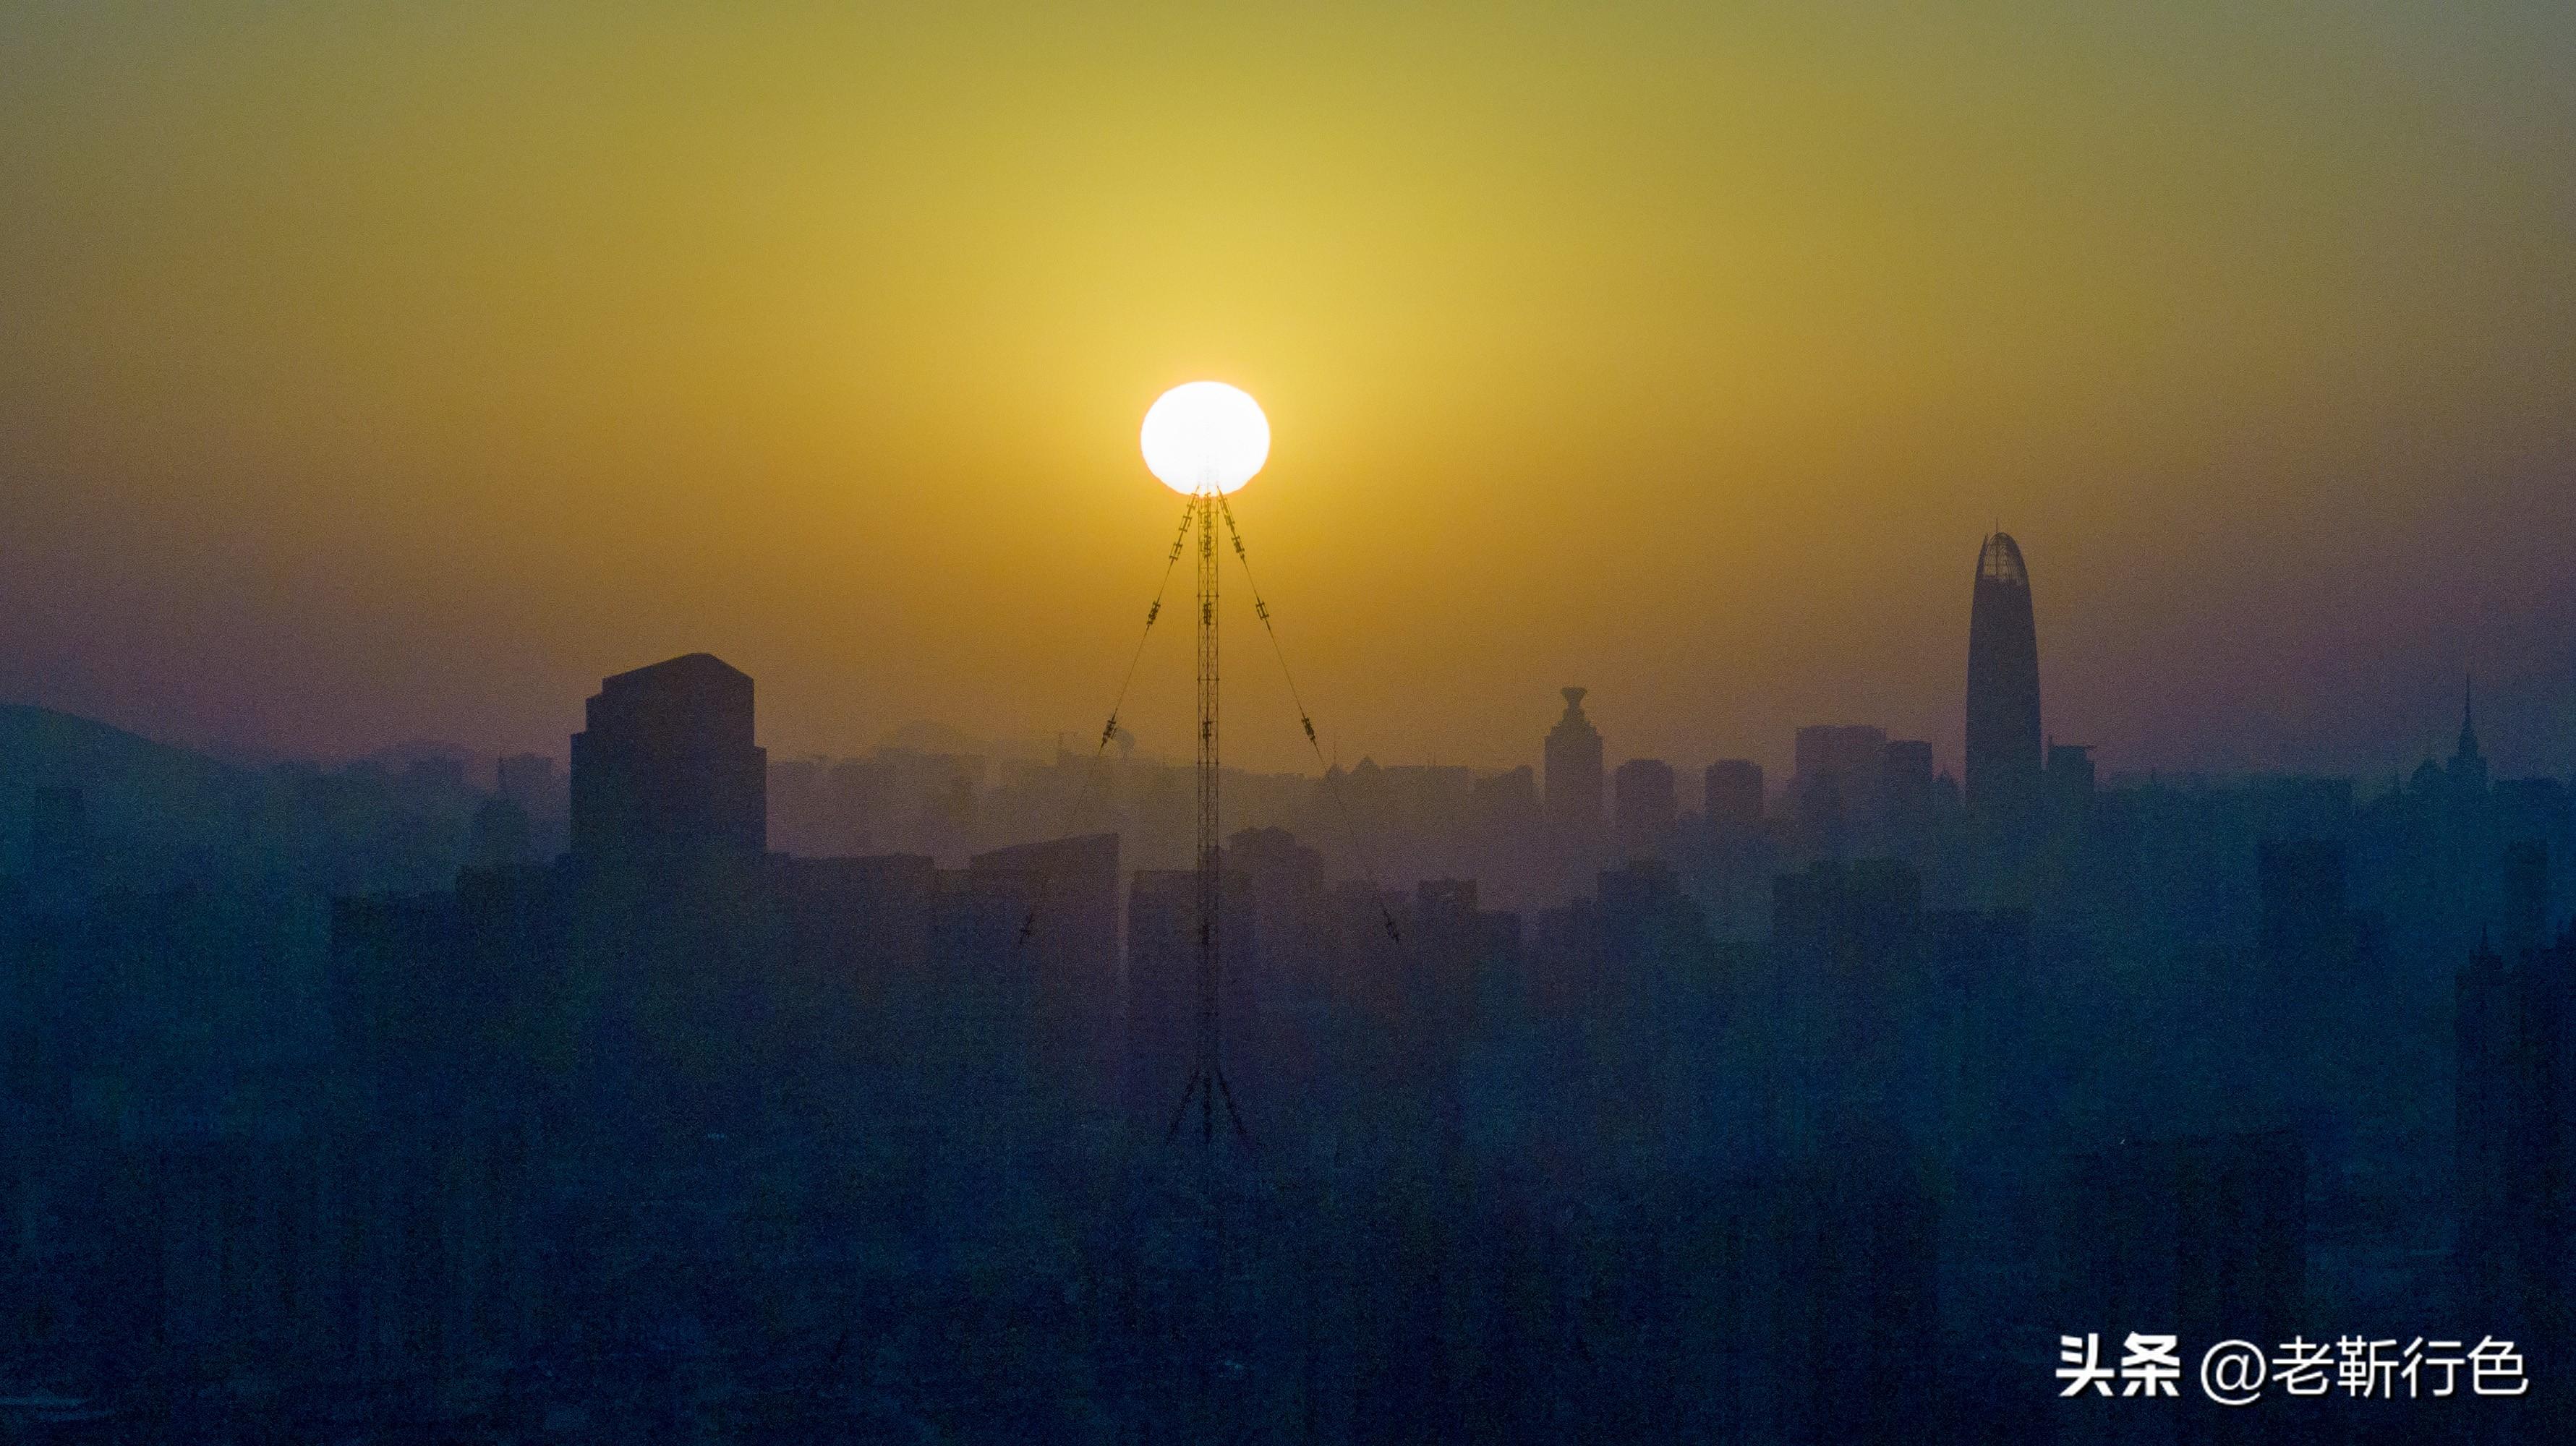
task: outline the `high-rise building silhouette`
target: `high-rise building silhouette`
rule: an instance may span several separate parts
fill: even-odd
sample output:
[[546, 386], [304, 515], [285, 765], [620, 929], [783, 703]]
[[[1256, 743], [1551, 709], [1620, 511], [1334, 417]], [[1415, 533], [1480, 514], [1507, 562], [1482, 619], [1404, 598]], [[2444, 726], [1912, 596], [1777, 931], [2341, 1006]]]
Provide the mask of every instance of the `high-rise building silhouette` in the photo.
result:
[[2257, 949], [2272, 965], [2319, 967], [2350, 951], [2354, 926], [2347, 906], [2345, 849], [2336, 841], [2313, 839], [2265, 839], [2258, 846], [2258, 886], [2261, 908]]
[[415, 793], [455, 792], [465, 787], [464, 760], [455, 756], [435, 755], [411, 758], [404, 766], [399, 777], [399, 786]]
[[1508, 847], [1512, 841], [1527, 839], [1536, 833], [1542, 813], [1535, 770], [1525, 765], [1516, 768], [1473, 777], [1470, 784], [1470, 807], [1473, 824], [1489, 846]]
[[1674, 773], [1669, 765], [1657, 759], [1631, 759], [1621, 765], [1614, 776], [1613, 832], [1621, 854], [1630, 859], [1656, 857], [1676, 825], [1678, 810]]
[[1265, 1135], [1298, 1113], [1298, 1103], [1314, 1098], [1327, 1066], [1335, 985], [1325, 858], [1283, 828], [1240, 829], [1227, 840], [1228, 873], [1241, 875], [1251, 891], [1251, 937], [1227, 955], [1227, 976], [1246, 975], [1251, 981], [1249, 997], [1259, 1002], [1259, 1013], [1230, 1020], [1227, 1034], [1230, 1080], [1239, 1081], [1238, 1103], [1255, 1114], [1257, 1131]]
[[1471, 1025], [1482, 923], [1475, 882], [1460, 880], [1423, 880], [1414, 891], [1411, 947], [1403, 951], [1397, 986], [1400, 1036], [1408, 1042], [1400, 1056], [1404, 1069], [1398, 1092], [1430, 1106], [1444, 1136], [1458, 1128], [1462, 1064]]
[[1872, 858], [1851, 864], [1819, 859], [1802, 874], [1782, 874], [1774, 880], [1773, 943], [1782, 956], [1828, 973], [1882, 975], [1898, 966], [1894, 962], [1918, 949], [1924, 916], [1920, 875], [1902, 861]]
[[[1200, 921], [1199, 880], [1195, 870], [1135, 870], [1128, 897], [1125, 984], [1124, 1097], [1137, 1117], [1159, 1123], [1187, 1096], [1192, 1074], [1197, 1022], [1197, 974]], [[1251, 881], [1239, 870], [1221, 873], [1218, 928], [1237, 954], [1257, 959]], [[1247, 1031], [1258, 1017], [1254, 970], [1229, 967], [1222, 978], [1220, 1017]]]
[[758, 857], [766, 848], [766, 752], [754, 744], [754, 680], [709, 654], [694, 653], [603, 679], [601, 691], [586, 702], [586, 729], [571, 738], [571, 848], [587, 860], [623, 862], [664, 861], [715, 852]]
[[1931, 743], [1920, 740], [1890, 740], [1885, 746], [1880, 770], [1882, 823], [1889, 846], [1900, 850], [1920, 847], [1928, 838], [1935, 809], [1934, 758]]
[[[2297, 1132], [2279, 1131], [2125, 1142], [2070, 1159], [2062, 1195], [2066, 1226], [2059, 1308], [2075, 1319], [2169, 1321], [2185, 1342], [2221, 1340], [2233, 1335], [2264, 1342], [2288, 1339], [2307, 1309], [2307, 1161]], [[2280, 1438], [2218, 1434], [2216, 1440]], [[2197, 1431], [2167, 1439], [2214, 1439]]]
[[1878, 820], [1887, 740], [1884, 730], [1873, 725], [1810, 725], [1797, 729], [1795, 747], [1796, 774], [1790, 792], [1799, 823], [1812, 842], [1834, 856], [1843, 853], [1857, 832], [1873, 828]]
[[1835, 776], [1848, 796], [1876, 789], [1888, 743], [1884, 730], [1872, 725], [1853, 725], [1808, 725], [1797, 729], [1794, 755], [1797, 774], [1801, 780], [1813, 780], [1829, 774]]
[[1749, 830], [1758, 826], [1764, 817], [1764, 774], [1759, 764], [1746, 759], [1721, 759], [1709, 765], [1704, 774], [1704, 814], [1711, 824]]
[[518, 804], [532, 815], [560, 811], [561, 806], [556, 761], [550, 756], [532, 753], [505, 755], [496, 761], [496, 793]]
[[2547, 843], [2542, 839], [2521, 839], [2508, 844], [2504, 858], [2503, 942], [2508, 957], [2519, 958], [2523, 951], [2541, 947], [2549, 939], [2549, 859]]
[[1480, 809], [1480, 819], [1488, 815], [1516, 819], [1537, 815], [1539, 808], [1534, 770], [1524, 765], [1516, 768], [1475, 777], [1471, 783], [1471, 795]]
[[515, 800], [503, 795], [485, 800], [473, 816], [471, 856], [478, 865], [488, 868], [515, 868], [528, 862], [530, 826], [526, 809]]
[[1580, 706], [1587, 690], [1579, 686], [1561, 689], [1567, 709], [1547, 737], [1545, 745], [1545, 807], [1550, 822], [1562, 836], [1575, 840], [1596, 839], [1601, 832], [1604, 784], [1603, 740]]
[[2576, 1330], [2576, 1145], [2576, 957], [2576, 932], [2506, 960], [2484, 939], [2456, 980], [2455, 1139], [2459, 1220], [2455, 1262], [2465, 1301], [2507, 1323], [2535, 1352], [2563, 1353]]
[[1931, 743], [1926, 741], [1898, 739], [1888, 741], [1883, 750], [1881, 767], [1882, 789], [1892, 801], [1897, 796], [1929, 795], [1934, 775], [1934, 757]]
[[1112, 1102], [1117, 1074], [1119, 959], [1119, 836], [1106, 833], [1012, 846], [975, 855], [964, 872], [967, 891], [1005, 901], [1012, 928], [1008, 944], [972, 964], [995, 973], [1025, 969], [1031, 1063], [1041, 1087], [1081, 1104]]
[[2046, 746], [2045, 786], [2052, 814], [2058, 820], [2072, 822], [2085, 818], [2091, 806], [2097, 784], [2097, 768], [2091, 757], [2092, 745], [2051, 743]]
[[2037, 649], [2031, 589], [2022, 554], [2012, 536], [1997, 531], [1983, 541], [1977, 568], [1971, 617], [1965, 728], [1965, 803], [1973, 813], [2008, 821], [2025, 820], [2039, 800], [2043, 760]]

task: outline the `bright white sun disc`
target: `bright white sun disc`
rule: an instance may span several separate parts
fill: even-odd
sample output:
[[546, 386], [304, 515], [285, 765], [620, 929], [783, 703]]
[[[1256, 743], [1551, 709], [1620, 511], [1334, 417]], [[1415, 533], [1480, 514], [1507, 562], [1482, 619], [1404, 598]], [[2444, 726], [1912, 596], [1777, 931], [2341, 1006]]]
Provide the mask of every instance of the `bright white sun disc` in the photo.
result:
[[1170, 389], [1155, 401], [1144, 417], [1139, 442], [1148, 470], [1174, 490], [1186, 494], [1235, 492], [1257, 474], [1265, 463], [1270, 445], [1269, 423], [1257, 403], [1246, 392], [1222, 382], [1196, 381]]

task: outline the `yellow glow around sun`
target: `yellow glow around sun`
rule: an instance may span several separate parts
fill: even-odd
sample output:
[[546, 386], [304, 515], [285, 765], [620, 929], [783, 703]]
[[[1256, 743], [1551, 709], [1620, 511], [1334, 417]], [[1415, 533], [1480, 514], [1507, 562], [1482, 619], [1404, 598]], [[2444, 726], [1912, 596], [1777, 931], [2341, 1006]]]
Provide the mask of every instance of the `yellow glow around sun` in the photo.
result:
[[1230, 495], [1262, 470], [1270, 447], [1270, 431], [1265, 415], [1250, 395], [1224, 382], [1196, 381], [1168, 390], [1151, 405], [1141, 427], [1140, 444], [1148, 470], [1176, 491], [1189, 495], [1207, 492]]

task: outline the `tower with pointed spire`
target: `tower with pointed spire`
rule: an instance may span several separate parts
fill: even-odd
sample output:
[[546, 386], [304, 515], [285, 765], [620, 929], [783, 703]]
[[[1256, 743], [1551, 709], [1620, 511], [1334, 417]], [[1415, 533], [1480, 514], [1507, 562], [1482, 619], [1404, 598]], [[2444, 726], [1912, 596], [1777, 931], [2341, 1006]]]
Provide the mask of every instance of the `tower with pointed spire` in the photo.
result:
[[2487, 793], [2489, 780], [2488, 765], [2481, 752], [2474, 728], [2474, 685], [2472, 675], [2464, 678], [2463, 714], [2454, 754], [2447, 767], [2454, 794], [2463, 799], [2481, 798]]
[[2043, 763], [2038, 665], [2031, 584], [2021, 551], [2012, 536], [1996, 531], [1981, 544], [1972, 601], [1965, 717], [1965, 784], [1967, 808], [2006, 827], [2026, 823], [2039, 805]]

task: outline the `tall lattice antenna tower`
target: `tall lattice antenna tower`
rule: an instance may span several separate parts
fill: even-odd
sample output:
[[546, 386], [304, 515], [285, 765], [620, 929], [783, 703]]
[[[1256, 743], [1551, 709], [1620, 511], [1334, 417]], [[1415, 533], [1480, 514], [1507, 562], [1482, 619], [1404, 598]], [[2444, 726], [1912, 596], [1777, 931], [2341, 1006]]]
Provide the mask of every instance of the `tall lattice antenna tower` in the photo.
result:
[[1175, 1132], [1193, 1103], [1198, 1107], [1204, 1180], [1213, 1209], [1217, 1111], [1221, 1104], [1237, 1132], [1243, 1129], [1222, 1064], [1222, 1015], [1224, 878], [1220, 812], [1221, 785], [1219, 560], [1215, 534], [1223, 497], [1247, 483], [1266, 462], [1270, 440], [1267, 419], [1247, 393], [1218, 382], [1194, 382], [1167, 392], [1149, 409], [1140, 432], [1140, 446], [1150, 471], [1189, 500], [1188, 525], [1196, 531], [1196, 879], [1196, 1035], [1193, 1065], [1169, 1134]]
[[[1177, 1138], [1194, 1105], [1198, 1113], [1198, 1171], [1208, 1233], [1202, 1304], [1210, 1330], [1195, 1333], [1202, 1384], [1210, 1382], [1221, 1350], [1226, 1238], [1218, 1163], [1220, 1107], [1233, 1133], [1248, 1149], [1251, 1142], [1224, 1068], [1223, 1039], [1225, 878], [1221, 818], [1220, 648], [1218, 522], [1244, 573], [1253, 608], [1276, 654], [1299, 724], [1366, 874], [1373, 881], [1377, 872], [1365, 840], [1355, 832], [1311, 718], [1299, 696], [1270, 611], [1257, 586], [1228, 499], [1263, 468], [1270, 448], [1268, 422], [1250, 396], [1220, 382], [1194, 382], [1165, 393], [1146, 414], [1139, 441], [1149, 470], [1184, 497], [1184, 510], [1134, 653], [1070, 809], [1067, 829], [1080, 817], [1108, 745], [1122, 736], [1118, 718], [1181, 556], [1196, 533], [1196, 689], [1195, 1038], [1190, 1072], [1163, 1135], [1167, 1144]], [[1381, 921], [1390, 938], [1401, 940], [1394, 916], [1380, 900]], [[1021, 929], [1024, 944], [1036, 926], [1039, 909], [1033, 905]]]

